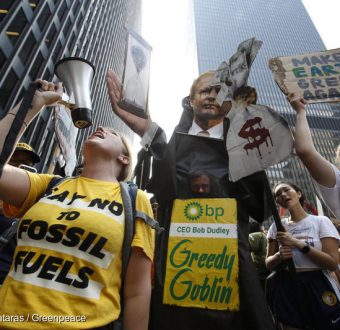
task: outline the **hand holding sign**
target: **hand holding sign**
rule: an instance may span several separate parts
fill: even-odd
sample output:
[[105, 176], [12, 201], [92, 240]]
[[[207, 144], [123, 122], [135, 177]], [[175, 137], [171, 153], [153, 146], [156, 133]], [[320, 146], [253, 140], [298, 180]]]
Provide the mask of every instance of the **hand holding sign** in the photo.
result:
[[300, 113], [300, 111], [304, 111], [305, 109], [306, 104], [306, 100], [297, 95], [293, 93], [289, 93], [291, 94], [288, 94], [287, 98], [293, 109], [298, 113]]

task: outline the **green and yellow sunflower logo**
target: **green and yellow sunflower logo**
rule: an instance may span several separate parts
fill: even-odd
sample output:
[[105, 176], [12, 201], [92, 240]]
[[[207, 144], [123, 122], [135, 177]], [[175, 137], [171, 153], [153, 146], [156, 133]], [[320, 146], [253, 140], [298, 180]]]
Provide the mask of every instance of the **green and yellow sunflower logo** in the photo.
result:
[[203, 208], [201, 204], [197, 202], [191, 202], [185, 206], [184, 213], [185, 216], [188, 220], [193, 221], [197, 220], [202, 216], [203, 212]]
[[323, 291], [322, 298], [323, 302], [329, 306], [333, 306], [336, 305], [337, 301], [337, 297], [336, 296], [333, 292], [329, 291], [325, 291], [324, 293]]

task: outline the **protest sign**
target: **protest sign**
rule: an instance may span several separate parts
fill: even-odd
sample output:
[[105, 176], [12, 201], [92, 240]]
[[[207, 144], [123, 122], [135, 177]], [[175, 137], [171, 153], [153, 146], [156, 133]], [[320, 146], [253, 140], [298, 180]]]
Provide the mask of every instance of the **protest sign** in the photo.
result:
[[284, 94], [294, 93], [298, 96], [302, 97], [309, 103], [340, 102], [340, 48], [336, 49], [311, 53], [286, 57], [277, 57], [269, 60], [269, 66], [272, 72], [274, 79]]
[[222, 105], [224, 101], [232, 101], [235, 90], [247, 84], [250, 68], [258, 52], [262, 45], [262, 41], [258, 40], [254, 37], [240, 43], [238, 46], [237, 52], [232, 55], [228, 62], [223, 61], [215, 72], [215, 73], [212, 79], [211, 85], [217, 85], [221, 87], [216, 99], [218, 104]]
[[237, 210], [236, 200], [227, 198], [199, 199], [175, 200], [173, 208], [169, 238], [166, 276], [165, 281], [163, 303], [176, 306], [187, 307], [205, 308], [213, 310], [220, 310], [239, 311], [238, 263]]

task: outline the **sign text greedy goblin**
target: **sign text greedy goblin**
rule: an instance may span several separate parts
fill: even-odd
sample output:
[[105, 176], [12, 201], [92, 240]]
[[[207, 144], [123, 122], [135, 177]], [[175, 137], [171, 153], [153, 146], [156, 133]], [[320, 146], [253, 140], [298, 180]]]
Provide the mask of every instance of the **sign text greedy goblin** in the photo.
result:
[[213, 310], [226, 310], [235, 311], [239, 310], [238, 263], [237, 224], [237, 209], [235, 200], [226, 198], [176, 200], [173, 209], [169, 236], [165, 283], [164, 290], [163, 303], [173, 305], [186, 307], [207, 308]]

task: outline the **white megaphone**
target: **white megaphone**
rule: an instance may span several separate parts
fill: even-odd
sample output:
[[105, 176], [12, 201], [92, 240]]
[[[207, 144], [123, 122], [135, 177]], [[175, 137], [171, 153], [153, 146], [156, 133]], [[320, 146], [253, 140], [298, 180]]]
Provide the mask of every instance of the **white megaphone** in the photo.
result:
[[91, 82], [95, 72], [95, 67], [88, 61], [82, 58], [76, 57], [69, 57], [56, 62], [54, 71], [56, 75], [62, 82], [66, 90], [67, 94], [64, 93], [62, 99], [61, 103], [68, 107], [71, 111], [72, 120], [75, 126], [81, 129], [92, 125], [92, 105], [90, 95]]

